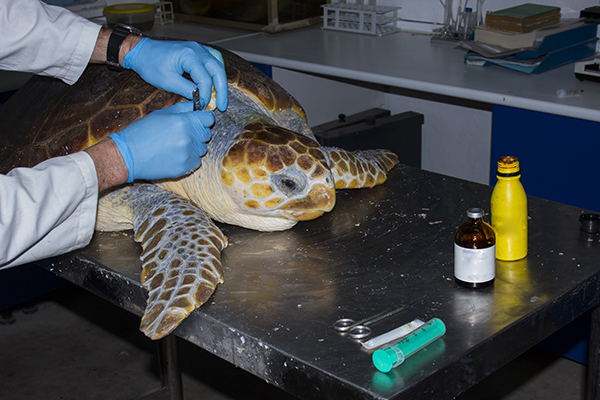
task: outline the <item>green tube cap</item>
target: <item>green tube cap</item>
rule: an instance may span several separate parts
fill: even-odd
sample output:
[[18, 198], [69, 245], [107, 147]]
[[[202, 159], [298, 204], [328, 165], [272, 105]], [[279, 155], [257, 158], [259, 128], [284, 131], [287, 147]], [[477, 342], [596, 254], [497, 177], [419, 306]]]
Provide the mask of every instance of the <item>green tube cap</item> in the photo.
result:
[[393, 348], [389, 347], [384, 349], [379, 349], [374, 352], [372, 356], [373, 363], [376, 368], [380, 371], [386, 373], [390, 371], [404, 361], [404, 355], [400, 352]]
[[375, 367], [380, 371], [386, 373], [390, 371], [404, 362], [406, 358], [417, 352], [443, 335], [447, 329], [444, 324], [439, 318], [433, 318], [401, 340], [391, 344], [385, 345], [381, 348], [375, 351], [372, 356], [372, 361]]

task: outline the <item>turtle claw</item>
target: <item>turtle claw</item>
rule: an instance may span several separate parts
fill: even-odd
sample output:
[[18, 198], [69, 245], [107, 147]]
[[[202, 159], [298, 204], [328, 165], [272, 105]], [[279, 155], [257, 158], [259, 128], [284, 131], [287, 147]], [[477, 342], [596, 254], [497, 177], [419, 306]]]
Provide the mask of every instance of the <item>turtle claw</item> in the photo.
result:
[[157, 340], [163, 338], [175, 329], [189, 314], [179, 310], [175, 311], [171, 311], [168, 315], [164, 315], [160, 320], [156, 319], [162, 310], [154, 310], [159, 307], [154, 307], [149, 313], [145, 313], [141, 321], [140, 330], [147, 336], [153, 340]]

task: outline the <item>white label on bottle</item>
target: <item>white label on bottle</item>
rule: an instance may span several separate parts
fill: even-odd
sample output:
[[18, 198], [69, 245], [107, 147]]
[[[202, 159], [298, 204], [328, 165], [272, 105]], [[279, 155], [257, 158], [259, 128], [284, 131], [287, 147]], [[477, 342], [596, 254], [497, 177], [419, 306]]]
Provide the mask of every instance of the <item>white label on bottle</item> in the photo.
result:
[[455, 243], [455, 248], [454, 273], [455, 277], [465, 282], [474, 283], [480, 283], [492, 280], [495, 276], [495, 245], [491, 247], [483, 249], [470, 249], [459, 246]]

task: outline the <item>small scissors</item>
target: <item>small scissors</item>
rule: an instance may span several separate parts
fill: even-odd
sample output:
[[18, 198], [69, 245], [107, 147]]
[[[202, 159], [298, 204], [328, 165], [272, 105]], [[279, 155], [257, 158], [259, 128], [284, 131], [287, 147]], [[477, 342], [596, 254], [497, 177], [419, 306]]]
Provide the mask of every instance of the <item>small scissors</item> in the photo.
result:
[[424, 301], [427, 296], [424, 296], [407, 305], [402, 305], [391, 310], [385, 311], [357, 322], [353, 319], [345, 318], [340, 319], [335, 322], [334, 325], [335, 330], [339, 332], [347, 332], [352, 339], [362, 339], [367, 337], [373, 332], [367, 325], [373, 324], [404, 310], [412, 306]]
[[341, 332], [346, 332], [354, 339], [361, 339], [369, 336], [372, 332], [368, 325], [378, 322], [386, 318], [407, 308], [408, 306], [403, 305], [390, 311], [385, 311], [357, 322], [353, 319], [345, 318], [340, 319], [335, 322], [334, 325], [335, 330]]

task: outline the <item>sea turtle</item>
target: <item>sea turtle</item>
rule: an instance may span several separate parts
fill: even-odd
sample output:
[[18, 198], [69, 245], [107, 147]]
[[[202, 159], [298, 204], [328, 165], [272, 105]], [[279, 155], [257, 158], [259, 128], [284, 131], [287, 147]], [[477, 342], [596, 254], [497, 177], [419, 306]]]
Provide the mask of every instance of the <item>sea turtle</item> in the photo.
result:
[[[220, 256], [228, 241], [212, 220], [263, 231], [288, 230], [299, 221], [313, 219], [334, 208], [336, 189], [372, 187], [385, 181], [388, 173], [398, 162], [396, 155], [386, 150], [375, 150], [348, 152], [340, 149], [321, 147], [308, 126], [303, 108], [290, 94], [248, 62], [220, 48], [223, 54], [229, 86], [229, 105], [226, 112], [215, 111], [216, 119], [207, 153], [197, 171], [178, 179], [125, 185], [102, 195], [99, 201], [96, 229], [113, 231], [133, 228], [136, 241], [141, 242], [142, 283], [150, 292], [140, 328], [151, 339], [162, 338], [173, 330], [195, 309], [204, 303], [223, 280]], [[179, 96], [157, 90], [131, 72], [111, 72], [103, 66], [90, 66], [75, 85], [69, 87], [56, 79], [36, 77], [14, 95], [0, 110], [0, 172], [5, 173], [17, 166], [32, 166], [47, 158], [82, 150], [144, 115], [182, 100]], [[208, 108], [214, 109], [215, 93]]]

